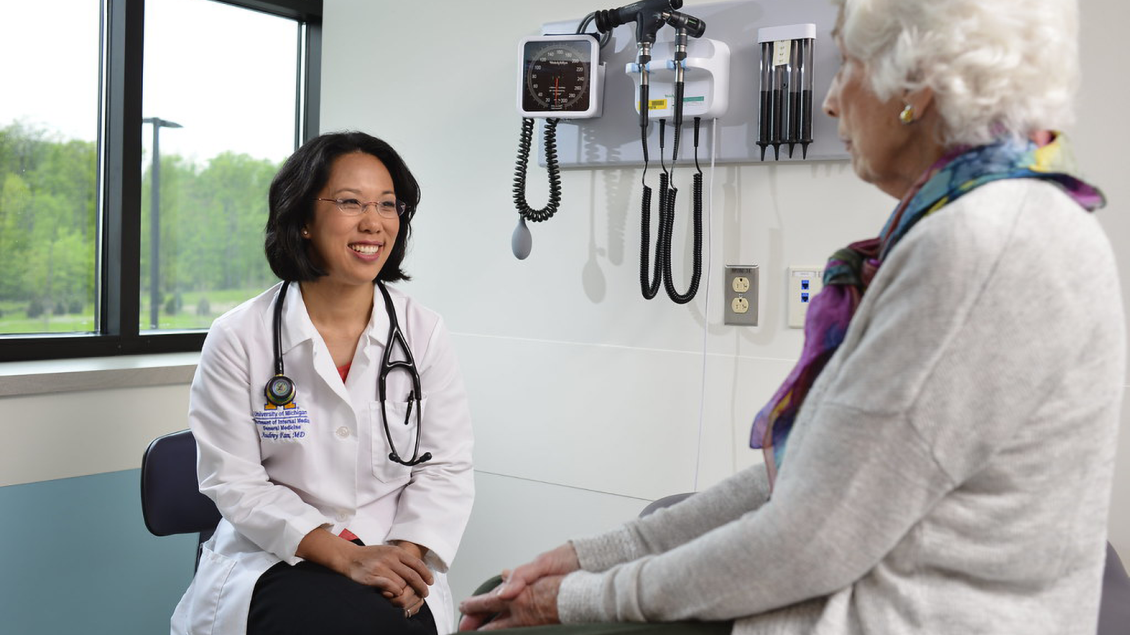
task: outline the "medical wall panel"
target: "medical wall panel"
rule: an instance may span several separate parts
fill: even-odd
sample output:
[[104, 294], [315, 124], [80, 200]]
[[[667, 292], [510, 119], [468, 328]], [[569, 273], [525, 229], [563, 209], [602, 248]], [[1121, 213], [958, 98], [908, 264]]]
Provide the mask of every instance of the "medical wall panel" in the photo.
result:
[[[761, 47], [758, 41], [760, 28], [802, 24], [815, 25], [814, 55], [808, 66], [813, 70], [811, 121], [812, 142], [806, 155], [809, 160], [845, 159], [848, 155], [836, 131], [836, 121], [824, 114], [821, 106], [839, 66], [840, 54], [831, 37], [838, 10], [828, 0], [736, 0], [724, 2], [686, 4], [679, 10], [702, 20], [706, 25], [702, 37], [723, 42], [729, 50], [727, 91], [729, 107], [719, 119], [725, 132], [717, 145], [704, 140], [701, 152], [714, 154], [719, 161], [748, 163], [803, 160], [799, 143], [790, 157], [786, 144], [776, 153], [769, 147], [763, 160], [758, 145]], [[600, 50], [601, 60], [606, 63], [603, 114], [600, 118], [565, 120], [558, 127], [560, 165], [565, 167], [643, 164], [638, 111], [636, 106], [639, 96], [632, 78], [625, 73], [626, 65], [637, 61], [636, 25], [631, 23], [612, 29], [610, 42]], [[671, 71], [662, 69], [669, 59], [660, 57], [675, 39], [673, 28], [662, 28], [656, 35], [653, 53], [650, 100], [665, 101], [663, 87], [671, 89]], [[679, 161], [692, 160], [693, 120], [685, 116]], [[546, 33], [573, 33], [585, 11], [568, 20], [546, 23], [541, 30]], [[654, 119], [647, 132], [651, 162], [658, 161], [659, 125]], [[689, 39], [687, 81], [691, 82], [702, 63], [696, 64], [695, 38]], [[667, 157], [673, 149], [673, 121], [667, 121]], [[538, 158], [544, 166], [544, 153]]]

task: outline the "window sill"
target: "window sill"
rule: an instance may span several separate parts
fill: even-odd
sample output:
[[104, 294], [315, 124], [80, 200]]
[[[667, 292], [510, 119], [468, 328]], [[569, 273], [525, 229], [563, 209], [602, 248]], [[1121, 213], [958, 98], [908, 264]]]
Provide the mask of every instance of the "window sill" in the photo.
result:
[[127, 356], [12, 362], [0, 363], [0, 397], [22, 396], [107, 389], [191, 383], [199, 358], [199, 352]]

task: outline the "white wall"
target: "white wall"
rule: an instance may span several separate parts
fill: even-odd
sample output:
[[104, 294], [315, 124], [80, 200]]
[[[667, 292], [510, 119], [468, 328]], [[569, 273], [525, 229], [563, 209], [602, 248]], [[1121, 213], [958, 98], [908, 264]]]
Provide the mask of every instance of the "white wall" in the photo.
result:
[[[1128, 51], [1124, 27], [1130, 23], [1130, 4], [1116, 0], [1081, 0], [1081, 53], [1084, 71], [1082, 88], [1077, 107], [1078, 123], [1074, 132], [1076, 154], [1088, 177], [1101, 187], [1107, 196], [1109, 204], [1099, 215], [1118, 256], [1124, 306], [1130, 305], [1130, 182], [1125, 173], [1125, 150], [1130, 144], [1130, 125], [1126, 120], [1122, 105], [1130, 103], [1130, 83], [1125, 66]], [[1124, 392], [1121, 429], [1109, 528], [1112, 542], [1122, 555], [1130, 553], [1130, 384]]]
[[[894, 202], [855, 179], [846, 163], [719, 167], [714, 180], [709, 289], [688, 306], [642, 299], [638, 290], [639, 176], [638, 169], [572, 170], [564, 174], [564, 204], [557, 217], [533, 228], [534, 253], [521, 263], [510, 254], [509, 241], [516, 219], [509, 194], [520, 120], [514, 107], [518, 41], [545, 23], [579, 18], [602, 5], [574, 0], [499, 0], [489, 3], [423, 1], [414, 3], [326, 0], [322, 130], [358, 128], [384, 138], [400, 150], [422, 184], [423, 200], [415, 223], [409, 291], [444, 314], [455, 337], [470, 390], [476, 427], [479, 499], [452, 577], [457, 597], [485, 578], [573, 535], [612, 527], [656, 497], [696, 487], [702, 488], [759, 459], [746, 445], [750, 419], [791, 366], [801, 347], [800, 332], [784, 327], [784, 270], [790, 264], [820, 264], [837, 247], [876, 232]], [[1117, 159], [1130, 140], [1119, 108], [1130, 101], [1119, 28], [1130, 22], [1130, 8], [1115, 0], [1083, 0], [1084, 54], [1088, 81], [1081, 101], [1076, 150], [1089, 176], [1104, 188], [1113, 204], [1101, 216], [1122, 258], [1124, 296], [1130, 276], [1130, 190]], [[757, 264], [762, 268], [761, 327], [722, 326], [721, 264]], [[1124, 434], [1111, 534], [1124, 554], [1130, 551], [1130, 434]], [[544, 172], [531, 168], [530, 201], [544, 201]], [[701, 448], [697, 442], [700, 405], [704, 423]]]
[[[408, 290], [444, 314], [453, 331], [471, 394], [477, 435], [478, 501], [451, 579], [457, 596], [466, 595], [479, 581], [573, 535], [605, 529], [634, 514], [653, 498], [696, 487], [702, 488], [759, 459], [746, 445], [749, 421], [791, 366], [801, 346], [800, 332], [784, 328], [784, 268], [791, 264], [820, 264], [833, 249], [876, 231], [893, 202], [854, 179], [846, 163], [719, 167], [715, 179], [709, 306], [703, 290], [690, 306], [641, 299], [638, 289], [638, 169], [574, 170], [564, 174], [565, 207], [554, 220], [534, 227], [534, 253], [522, 263], [509, 254], [509, 241], [516, 217], [509, 195], [519, 121], [514, 104], [517, 41], [546, 22], [573, 19], [601, 6], [575, 0], [497, 0], [490, 4], [428, 0], [412, 3], [326, 0], [322, 129], [359, 128], [384, 137], [403, 153], [422, 184], [424, 196], [408, 266], [416, 278]], [[188, 380], [154, 386], [25, 396], [11, 390], [15, 365], [0, 365], [0, 396], [0, 450], [0, 486], [136, 469], [148, 440], [184, 426]], [[1111, 206], [1098, 213], [1121, 259], [1123, 297], [1130, 297], [1130, 181], [1123, 175], [1130, 130], [1120, 112], [1130, 100], [1122, 28], [1130, 22], [1130, 6], [1117, 0], [1082, 0], [1085, 77], [1074, 140], [1085, 173], [1107, 193]], [[722, 326], [720, 300], [721, 264], [759, 264], [762, 270], [761, 327]], [[1125, 409], [1110, 527], [1111, 539], [1125, 558], [1130, 552], [1130, 412]], [[543, 186], [534, 167], [530, 195], [535, 204]], [[700, 403], [705, 424], [701, 449], [696, 455]], [[704, 330], [706, 390], [702, 391]]]

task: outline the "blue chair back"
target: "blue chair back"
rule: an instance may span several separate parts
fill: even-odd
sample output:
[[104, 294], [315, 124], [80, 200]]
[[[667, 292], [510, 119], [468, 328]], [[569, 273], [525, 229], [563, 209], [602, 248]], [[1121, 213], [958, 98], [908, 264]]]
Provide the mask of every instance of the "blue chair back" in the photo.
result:
[[153, 535], [162, 536], [192, 533], [198, 533], [197, 562], [199, 561], [200, 547], [213, 533], [222, 516], [211, 499], [200, 493], [196, 471], [196, 442], [190, 430], [183, 430], [159, 437], [150, 444], [143, 456], [141, 470], [141, 494], [143, 518], [147, 528]]

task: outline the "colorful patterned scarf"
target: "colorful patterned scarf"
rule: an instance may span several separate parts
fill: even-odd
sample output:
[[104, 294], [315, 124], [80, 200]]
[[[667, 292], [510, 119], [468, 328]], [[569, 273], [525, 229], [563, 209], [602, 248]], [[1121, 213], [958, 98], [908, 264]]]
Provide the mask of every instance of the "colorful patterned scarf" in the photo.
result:
[[1044, 143], [1006, 139], [985, 146], [957, 148], [947, 153], [927, 170], [898, 204], [878, 237], [854, 243], [837, 251], [828, 261], [823, 278], [824, 289], [810, 302], [804, 328], [804, 344], [800, 359], [777, 392], [754, 418], [750, 447], [763, 449], [771, 486], [781, 465], [788, 435], [801, 405], [820, 372], [842, 342], [859, 303], [886, 256], [917, 222], [979, 186], [995, 180], [1014, 178], [1037, 178], [1057, 184], [1083, 208], [1090, 211], [1105, 205], [1101, 191], [1075, 177], [1074, 161], [1062, 136], [1053, 134], [1041, 139]]

